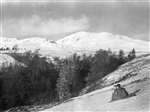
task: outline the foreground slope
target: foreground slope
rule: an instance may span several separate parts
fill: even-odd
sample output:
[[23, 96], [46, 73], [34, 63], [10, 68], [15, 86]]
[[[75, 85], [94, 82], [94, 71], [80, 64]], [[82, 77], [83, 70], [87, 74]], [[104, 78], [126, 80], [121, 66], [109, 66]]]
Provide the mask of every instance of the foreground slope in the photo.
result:
[[[143, 112], [146, 111], [146, 112], [150, 111], [150, 86], [150, 55], [145, 55], [134, 59], [134, 60], [123, 65], [114, 72], [110, 74], [103, 79], [105, 83], [103, 83], [106, 87], [78, 97], [74, 98], [71, 99], [66, 102], [63, 103], [52, 108], [41, 111], [42, 112], [77, 112], [84, 111], [97, 112], [120, 111], [139, 111]], [[116, 82], [120, 83], [126, 88], [129, 93], [137, 92], [135, 96], [128, 98], [116, 101], [110, 103], [112, 92], [113, 92], [113, 88], [112, 84]], [[97, 86], [101, 86], [97, 82]]]

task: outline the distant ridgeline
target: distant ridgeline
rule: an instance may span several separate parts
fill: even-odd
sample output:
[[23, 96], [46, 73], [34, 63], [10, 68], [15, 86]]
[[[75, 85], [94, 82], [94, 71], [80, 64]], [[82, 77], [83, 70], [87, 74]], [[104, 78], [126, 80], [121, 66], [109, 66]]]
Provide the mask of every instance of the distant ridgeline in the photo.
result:
[[0, 47], [0, 53], [9, 53], [20, 52], [24, 52], [28, 50], [26, 48], [22, 48], [12, 47], [13, 48], [7, 47]]

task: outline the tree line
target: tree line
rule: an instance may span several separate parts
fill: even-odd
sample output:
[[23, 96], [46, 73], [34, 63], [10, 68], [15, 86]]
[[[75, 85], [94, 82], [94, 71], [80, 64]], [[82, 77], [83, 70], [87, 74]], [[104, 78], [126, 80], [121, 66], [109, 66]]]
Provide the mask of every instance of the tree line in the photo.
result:
[[12, 107], [27, 105], [35, 105], [49, 103], [57, 102], [66, 100], [72, 97], [78, 96], [82, 89], [107, 75], [109, 73], [115, 70], [119, 66], [137, 57], [134, 49], [125, 57], [124, 51], [120, 50], [118, 54], [114, 53], [110, 50], [100, 50], [96, 52], [94, 56], [90, 56], [84, 55], [80, 56], [76, 54], [74, 54], [68, 58], [62, 59], [55, 57], [53, 61], [48, 61], [45, 57], [41, 57], [38, 53], [27, 52], [21, 55], [14, 53], [11, 54], [15, 59], [25, 64], [25, 66], [20, 66], [16, 65], [1, 69], [0, 74], [0, 110], [5, 110]]

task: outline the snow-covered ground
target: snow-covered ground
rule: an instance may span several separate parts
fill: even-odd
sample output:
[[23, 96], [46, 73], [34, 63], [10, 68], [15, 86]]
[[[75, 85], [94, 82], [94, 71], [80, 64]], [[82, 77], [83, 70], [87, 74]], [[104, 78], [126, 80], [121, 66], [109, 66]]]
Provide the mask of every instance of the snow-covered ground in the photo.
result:
[[[133, 93], [133, 92], [137, 91], [136, 96], [116, 101], [110, 103], [111, 98], [113, 90], [113, 85], [108, 86], [102, 89], [96, 90], [90, 93], [77, 97], [71, 99], [59, 105], [57, 105], [49, 109], [44, 110], [39, 112], [113, 112], [123, 111], [134, 112], [138, 112], [136, 111], [145, 112], [149, 112], [150, 110], [150, 55], [146, 55], [135, 59], [134, 60], [123, 65], [115, 71], [104, 78], [105, 80], [104, 84], [107, 85], [111, 84], [118, 81], [126, 88], [129, 93]], [[124, 78], [125, 74], [129, 77]], [[129, 76], [128, 75], [130, 73], [131, 73]]]

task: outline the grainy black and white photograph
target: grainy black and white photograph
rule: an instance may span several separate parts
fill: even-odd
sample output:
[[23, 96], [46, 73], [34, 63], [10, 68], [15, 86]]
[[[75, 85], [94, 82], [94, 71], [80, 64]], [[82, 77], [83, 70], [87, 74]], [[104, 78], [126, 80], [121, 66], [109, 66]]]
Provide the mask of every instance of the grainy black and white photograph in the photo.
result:
[[0, 0], [0, 112], [150, 112], [150, 27], [150, 0]]

